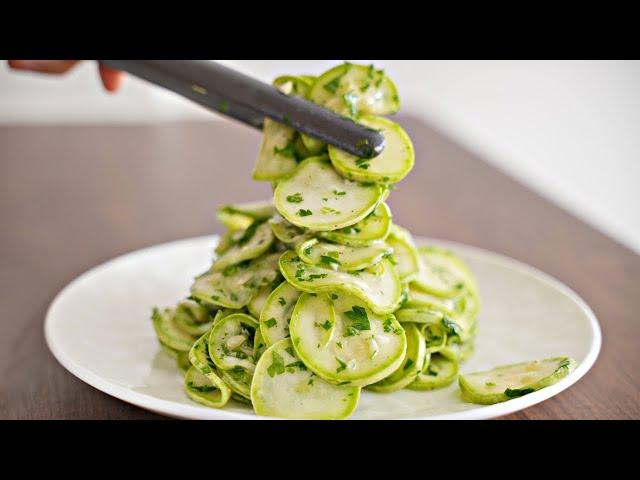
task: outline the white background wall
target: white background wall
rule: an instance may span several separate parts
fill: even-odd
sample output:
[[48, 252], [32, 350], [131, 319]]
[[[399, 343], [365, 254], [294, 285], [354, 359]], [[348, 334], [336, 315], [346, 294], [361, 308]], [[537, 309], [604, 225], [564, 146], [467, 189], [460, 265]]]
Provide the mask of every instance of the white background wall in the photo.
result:
[[[400, 91], [404, 110], [423, 116], [439, 129], [555, 202], [639, 252], [640, 246], [640, 62], [571, 61], [379, 61], [375, 64], [385, 67], [396, 82]], [[65, 77], [54, 78], [13, 73], [4, 64], [0, 69], [0, 123], [131, 123], [167, 121], [196, 118], [210, 120], [216, 117], [183, 99], [129, 77], [122, 92], [112, 95], [102, 91], [93, 65], [88, 63]], [[267, 81], [277, 74], [305, 72], [315, 75], [338, 61], [296, 61], [234, 61], [228, 63]]]

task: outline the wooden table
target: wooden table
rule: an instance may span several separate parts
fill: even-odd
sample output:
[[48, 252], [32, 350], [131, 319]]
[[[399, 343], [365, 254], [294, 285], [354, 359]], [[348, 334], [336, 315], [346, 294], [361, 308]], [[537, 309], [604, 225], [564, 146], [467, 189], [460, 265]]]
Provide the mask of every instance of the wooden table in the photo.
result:
[[[46, 310], [56, 293], [78, 274], [114, 256], [157, 243], [221, 231], [215, 219], [215, 206], [221, 203], [269, 198], [270, 186], [250, 181], [250, 173], [259, 144], [260, 134], [230, 123], [213, 122], [155, 126], [104, 126], [0, 127], [0, 419], [146, 419], [163, 418], [111, 397], [78, 380], [57, 363], [45, 345], [42, 328]], [[544, 270], [569, 285], [591, 305], [602, 326], [604, 341], [600, 356], [590, 373], [561, 395], [506, 418], [553, 419], [640, 419], [640, 257], [552, 204], [412, 117], [400, 118], [416, 145], [417, 163], [413, 172], [389, 198], [395, 219], [417, 234], [459, 241], [505, 254]]]

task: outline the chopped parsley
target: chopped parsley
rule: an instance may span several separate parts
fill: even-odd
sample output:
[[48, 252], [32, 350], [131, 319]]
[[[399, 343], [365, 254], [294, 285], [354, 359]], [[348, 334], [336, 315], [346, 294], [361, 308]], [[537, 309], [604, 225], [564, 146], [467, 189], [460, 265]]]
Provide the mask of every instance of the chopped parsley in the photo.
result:
[[412, 366], [414, 363], [415, 362], [411, 359], [408, 359], [403, 368], [403, 370], [407, 370], [412, 367]]
[[294, 144], [292, 140], [287, 143], [285, 147], [281, 148], [274, 146], [273, 149], [273, 154], [282, 156], [288, 158], [296, 158], [296, 154]]
[[272, 364], [268, 367], [267, 371], [270, 377], [274, 377], [276, 375], [284, 373], [285, 369], [284, 361], [282, 357], [278, 353], [274, 351], [272, 354]]
[[346, 195], [346, 191], [343, 191], [333, 190], [334, 195], [339, 196], [341, 196]]
[[337, 357], [335, 357], [336, 361], [338, 362], [339, 366], [336, 370], [336, 373], [339, 373], [343, 371], [347, 368], [347, 364], [341, 360]]
[[511, 389], [507, 388], [504, 392], [505, 395], [509, 398], [515, 398], [520, 397], [533, 392], [536, 391], [532, 388], [516, 389]]
[[297, 215], [303, 217], [312, 215], [312, 211], [308, 209], [299, 209], [297, 213]]
[[277, 325], [277, 320], [274, 318], [270, 318], [264, 322], [267, 327], [270, 328], [271, 328]]
[[355, 162], [356, 166], [361, 169], [366, 170], [369, 168], [370, 164], [370, 160], [365, 158], [357, 158]]
[[287, 302], [286, 301], [283, 297], [279, 297], [278, 301], [280, 305], [285, 306]]
[[286, 198], [287, 201], [291, 203], [301, 203], [303, 200], [302, 194], [300, 193], [296, 193], [292, 195], [288, 195]]
[[352, 310], [344, 312], [345, 316], [347, 316], [352, 322], [351, 326], [358, 330], [371, 330], [370, 322], [366, 310], [362, 307], [355, 305], [352, 306]]
[[303, 251], [307, 256], [311, 255], [312, 250], [312, 246], [306, 246]]
[[315, 322], [315, 326], [321, 328], [322, 328], [325, 330], [329, 330], [334, 325], [328, 320], [327, 320], [323, 323], [321, 323]]
[[289, 355], [295, 357], [295, 354], [293, 348], [289, 346], [290, 347], [286, 347], [285, 350]]
[[335, 300], [339, 298], [337, 294], [333, 293], [331, 293], [330, 296], [332, 300]]
[[493, 387], [497, 385], [493, 382], [487, 382], [486, 381], [485, 386], [489, 387]]

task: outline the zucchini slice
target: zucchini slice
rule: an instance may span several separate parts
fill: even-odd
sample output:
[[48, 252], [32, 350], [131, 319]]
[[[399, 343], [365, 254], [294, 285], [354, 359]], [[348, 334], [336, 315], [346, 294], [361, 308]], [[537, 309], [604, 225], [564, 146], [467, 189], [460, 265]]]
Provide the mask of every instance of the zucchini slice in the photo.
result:
[[416, 377], [406, 388], [414, 390], [431, 390], [445, 387], [451, 384], [455, 379], [458, 373], [458, 366], [457, 362], [452, 361], [437, 353], [431, 355], [430, 360]]
[[306, 263], [313, 265], [321, 265], [335, 269], [346, 271], [361, 270], [372, 266], [380, 262], [384, 258], [390, 256], [393, 251], [389, 246], [384, 243], [378, 243], [370, 246], [356, 247], [347, 246], [328, 242], [313, 238], [298, 244], [295, 249], [299, 257]]
[[403, 388], [413, 381], [418, 373], [422, 371], [427, 355], [427, 350], [425, 344], [425, 340], [420, 331], [415, 324], [403, 325], [407, 339], [407, 347], [406, 352], [401, 364], [392, 374], [376, 383], [368, 386], [367, 388], [377, 392], [387, 393], [395, 391]]
[[322, 154], [326, 150], [327, 144], [321, 140], [310, 136], [303, 133], [301, 133], [300, 136], [302, 142], [306, 150], [312, 155], [316, 156]]
[[176, 364], [179, 369], [184, 373], [188, 371], [191, 366], [191, 365], [188, 352], [181, 351], [183, 352], [178, 352], [176, 359]]
[[393, 254], [392, 261], [402, 281], [405, 282], [411, 281], [419, 272], [420, 268], [420, 261], [416, 247], [409, 231], [396, 225], [392, 225], [392, 227], [386, 242], [393, 250]]
[[254, 349], [253, 358], [257, 361], [262, 355], [268, 346], [264, 340], [261, 333], [260, 328], [255, 331], [254, 342]]
[[491, 404], [502, 402], [528, 394], [554, 384], [571, 373], [576, 368], [576, 363], [572, 358], [564, 356], [497, 367], [487, 371], [467, 374], [459, 376], [459, 384], [464, 400], [472, 403]]
[[269, 295], [264, 308], [260, 316], [260, 331], [265, 342], [268, 346], [272, 345], [280, 340], [289, 336], [289, 321], [296, 303], [301, 293], [303, 293], [285, 281], [284, 281]]
[[385, 147], [382, 153], [372, 159], [360, 158], [330, 145], [328, 147], [329, 158], [336, 169], [343, 177], [360, 182], [373, 182], [385, 184], [398, 183], [410, 172], [413, 167], [415, 159], [413, 144], [404, 130], [396, 123], [383, 117], [363, 116], [358, 119], [358, 123], [381, 132], [385, 139]]
[[[332, 383], [365, 386], [376, 382], [388, 376], [399, 367], [405, 354], [407, 341], [404, 330], [392, 315], [376, 315], [364, 303], [354, 296], [342, 294], [322, 295], [303, 294], [298, 300], [290, 323], [291, 337], [295, 350], [306, 366], [319, 376]], [[326, 342], [328, 330], [332, 330], [330, 341]]]
[[267, 349], [257, 364], [251, 388], [251, 398], [256, 415], [294, 419], [343, 419], [349, 417], [356, 409], [359, 398], [360, 388], [351, 385], [339, 386], [327, 382], [310, 371], [294, 352], [290, 339], [282, 339]]
[[298, 159], [297, 153], [295, 147], [297, 132], [290, 127], [277, 122], [269, 118], [265, 118], [263, 122], [263, 137], [256, 163], [252, 172], [252, 179], [260, 181], [276, 181], [294, 171], [297, 165]]
[[448, 298], [458, 296], [464, 288], [468, 288], [472, 290], [476, 291], [476, 284], [472, 274], [464, 262], [452, 252], [443, 248], [433, 247], [420, 247], [418, 250], [420, 256], [421, 266], [420, 272], [413, 282], [414, 286], [419, 289], [437, 296]]
[[389, 207], [382, 201], [370, 214], [361, 221], [351, 226], [337, 230], [324, 232], [319, 232], [319, 236], [330, 241], [353, 247], [366, 246], [385, 241], [389, 235], [392, 224], [391, 220], [392, 216]]
[[406, 323], [413, 323], [417, 324], [423, 337], [428, 353], [434, 353], [439, 351], [446, 347], [449, 331], [457, 335], [460, 327], [456, 324], [452, 322], [441, 311], [426, 309], [403, 308], [395, 312], [396, 318], [404, 325]]
[[343, 272], [304, 263], [292, 250], [287, 250], [280, 258], [280, 269], [286, 280], [296, 288], [309, 293], [338, 292], [351, 294], [361, 299], [372, 310], [378, 314], [386, 314], [394, 312], [398, 307], [402, 299], [402, 285], [396, 271], [388, 260], [383, 260], [370, 269], [351, 272]]
[[208, 309], [195, 302], [188, 300], [179, 303], [174, 314], [174, 321], [180, 329], [194, 336], [199, 336], [210, 330], [212, 323], [212, 319]]
[[186, 392], [189, 398], [194, 401], [209, 407], [222, 408], [229, 400], [231, 392], [228, 386], [213, 372], [205, 375], [192, 366], [185, 375], [184, 384]]
[[295, 171], [277, 184], [274, 194], [274, 202], [279, 213], [287, 220], [296, 226], [318, 231], [334, 230], [355, 224], [371, 213], [382, 199], [385, 192], [380, 185], [370, 184], [366, 185], [346, 180], [335, 171], [326, 157], [312, 157], [301, 162]]
[[227, 370], [240, 368], [252, 373], [255, 367], [255, 363], [253, 359], [254, 341], [255, 332], [258, 327], [257, 321], [247, 314], [237, 313], [225, 317], [214, 325], [208, 339], [208, 355], [219, 370]]
[[181, 329], [176, 323], [174, 319], [175, 314], [175, 310], [171, 308], [166, 308], [162, 310], [154, 307], [152, 315], [152, 320], [154, 328], [160, 342], [165, 346], [179, 352], [183, 351], [188, 352], [193, 344], [197, 337]]
[[266, 220], [272, 217], [276, 212], [275, 208], [271, 200], [259, 201], [236, 204], [228, 204], [219, 208], [219, 212], [224, 212], [230, 214], [243, 215], [254, 220]]
[[461, 343], [455, 343], [448, 339], [447, 345], [438, 352], [443, 356], [447, 358], [458, 363], [462, 362], [469, 358], [473, 354], [475, 350], [474, 342], [471, 340]]
[[236, 243], [217, 259], [213, 264], [212, 271], [217, 272], [223, 272], [228, 275], [232, 273], [233, 269], [237, 269], [236, 264], [259, 257], [269, 249], [273, 243], [274, 237], [271, 227], [268, 223], [256, 221], [249, 226], [243, 233]]
[[298, 76], [285, 75], [277, 77], [277, 78], [271, 83], [286, 95], [290, 95], [302, 97], [306, 97], [313, 82], [314, 81], [304, 76]]
[[220, 306], [233, 309], [239, 309], [247, 305], [254, 296], [259, 288], [274, 281], [278, 275], [278, 259], [281, 253], [272, 253], [240, 264], [233, 272], [209, 272], [197, 278], [191, 288], [191, 297], [202, 303]]
[[268, 297], [272, 291], [272, 285], [265, 285], [260, 287], [254, 297], [250, 301], [247, 305], [247, 308], [250, 314], [255, 318], [259, 318]]
[[272, 229], [273, 233], [278, 240], [287, 245], [294, 245], [308, 237], [304, 229], [302, 229], [290, 223], [279, 215], [275, 215], [269, 222]]
[[253, 377], [253, 373], [246, 370], [238, 365], [228, 370], [219, 370], [220, 378], [228, 385], [232, 392], [245, 399], [250, 401], [250, 390]]
[[338, 113], [352, 117], [362, 114], [385, 115], [394, 113], [398, 111], [400, 104], [395, 84], [385, 75], [383, 70], [378, 70], [372, 65], [367, 66], [355, 64], [345, 63], [329, 70], [316, 79], [309, 92], [308, 98], [312, 101]]

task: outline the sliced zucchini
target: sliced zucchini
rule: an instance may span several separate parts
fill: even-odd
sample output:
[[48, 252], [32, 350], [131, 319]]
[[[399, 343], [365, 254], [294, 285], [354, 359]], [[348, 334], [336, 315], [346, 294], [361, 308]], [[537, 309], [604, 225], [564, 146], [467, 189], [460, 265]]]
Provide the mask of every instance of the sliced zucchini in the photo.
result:
[[272, 345], [280, 340], [289, 336], [289, 321], [296, 303], [299, 297], [302, 292], [284, 280], [269, 296], [260, 317], [260, 331], [265, 342], [268, 346]]
[[227, 234], [222, 238], [220, 243], [216, 249], [216, 253], [220, 254], [224, 252], [224, 250], [230, 246], [230, 241], [233, 236], [233, 232], [246, 229], [254, 222], [253, 218], [247, 215], [239, 213], [234, 213], [224, 210], [219, 210], [217, 213], [217, 218], [228, 230]]
[[[405, 332], [393, 315], [376, 315], [360, 300], [354, 296], [342, 294], [331, 294], [329, 302], [326, 295], [303, 294], [298, 300], [290, 323], [291, 337], [295, 350], [306, 366], [319, 376], [332, 383], [365, 386], [376, 382], [388, 376], [400, 366], [406, 350], [406, 339]], [[326, 342], [328, 329], [333, 331], [330, 341]]]
[[261, 333], [260, 328], [258, 328], [255, 333], [254, 340], [254, 349], [253, 358], [257, 361], [262, 355], [268, 346], [264, 340]]
[[269, 221], [269, 223], [276, 238], [286, 245], [294, 245], [308, 237], [306, 231], [290, 223], [279, 215], [277, 215]]
[[373, 182], [385, 184], [390, 184], [399, 182], [410, 172], [414, 164], [415, 156], [412, 142], [404, 130], [398, 124], [382, 117], [368, 116], [358, 118], [358, 123], [381, 132], [385, 139], [385, 147], [381, 154], [373, 158], [360, 158], [329, 144], [328, 149], [329, 158], [336, 169], [343, 177], [360, 182]]
[[405, 355], [400, 365], [392, 374], [376, 383], [368, 386], [367, 388], [377, 392], [389, 393], [403, 388], [413, 381], [418, 373], [422, 371], [427, 356], [427, 352], [424, 339], [420, 331], [415, 324], [403, 325], [407, 339], [407, 347]]
[[232, 309], [224, 308], [219, 310], [218, 310], [215, 315], [213, 320], [213, 324], [215, 324], [222, 319], [232, 314], [239, 313], [244, 313], [244, 310], [240, 309]]
[[321, 140], [302, 133], [301, 132], [300, 137], [304, 146], [308, 152], [312, 155], [316, 156], [321, 154], [326, 150], [327, 144]]
[[389, 207], [382, 201], [370, 214], [361, 221], [351, 226], [337, 230], [324, 232], [318, 232], [320, 237], [336, 243], [355, 247], [362, 246], [366, 246], [385, 241], [389, 233], [392, 226], [391, 220], [392, 216]]
[[210, 335], [209, 331], [200, 337], [193, 345], [188, 354], [189, 362], [202, 374], [206, 375], [212, 372], [215, 373], [215, 365], [209, 355], [208, 350], [209, 349], [208, 342]]
[[420, 268], [420, 261], [417, 250], [415, 246], [409, 231], [394, 224], [385, 242], [393, 249], [393, 254], [392, 261], [402, 281], [405, 282], [411, 281], [419, 272]]
[[402, 308], [395, 312], [396, 317], [403, 325], [406, 323], [413, 323], [418, 324], [426, 345], [428, 353], [434, 353], [443, 349], [447, 344], [448, 333], [453, 330], [453, 334], [458, 334], [459, 326], [450, 321], [442, 312], [425, 308]]
[[186, 300], [179, 303], [175, 311], [174, 320], [178, 327], [193, 336], [199, 336], [208, 331], [211, 327], [211, 323], [212, 319], [208, 309], [195, 302], [188, 300]]
[[286, 280], [298, 289], [309, 293], [336, 292], [348, 293], [356, 296], [366, 303], [368, 307], [378, 314], [384, 314], [391, 313], [397, 309], [402, 299], [402, 285], [398, 276], [390, 262], [385, 259], [370, 269], [351, 272], [343, 272], [304, 263], [293, 251], [287, 250], [280, 259], [280, 269]]
[[228, 386], [213, 372], [205, 375], [192, 366], [186, 373], [184, 381], [185, 389], [187, 394], [190, 399], [206, 406], [217, 408], [222, 408], [229, 400], [231, 392]]
[[569, 357], [564, 356], [497, 367], [487, 371], [467, 374], [459, 376], [459, 384], [464, 400], [472, 403], [491, 404], [502, 402], [528, 394], [554, 384], [571, 373], [576, 368], [576, 362]]
[[346, 63], [329, 70], [316, 79], [307, 97], [314, 102], [341, 114], [353, 117], [362, 114], [387, 115], [398, 111], [400, 104], [395, 84], [385, 75], [383, 70], [376, 70], [373, 65], [368, 66]]
[[208, 343], [208, 350], [209, 356], [217, 368], [221, 370], [229, 370], [238, 367], [252, 373], [255, 367], [255, 363], [253, 359], [253, 345], [255, 332], [258, 327], [258, 322], [252, 317], [246, 314], [232, 314], [222, 319], [214, 325], [209, 336]]
[[420, 256], [421, 266], [420, 272], [413, 282], [414, 286], [419, 289], [437, 296], [448, 298], [458, 296], [465, 287], [475, 290], [475, 282], [470, 271], [463, 261], [452, 252], [445, 249], [434, 247], [420, 247], [418, 250]]
[[457, 343], [451, 342], [451, 339], [449, 339], [446, 346], [439, 351], [442, 356], [447, 358], [458, 363], [462, 362], [469, 358], [474, 352], [475, 348], [473, 341], [471, 340], [461, 343]]
[[296, 169], [298, 158], [295, 146], [297, 136], [297, 132], [290, 127], [277, 122], [269, 118], [265, 118], [263, 124], [263, 137], [257, 160], [252, 173], [252, 179], [260, 181], [275, 181], [286, 176]]
[[160, 342], [164, 345], [176, 351], [189, 351], [197, 337], [186, 332], [180, 328], [175, 322], [174, 318], [175, 310], [170, 308], [166, 308], [162, 310], [154, 307], [152, 315], [153, 326]]
[[179, 369], [184, 373], [188, 371], [191, 366], [191, 365], [188, 352], [180, 351], [182, 352], [178, 352], [176, 359], [176, 364]]
[[341, 419], [349, 417], [357, 407], [360, 389], [352, 385], [338, 386], [325, 381], [306, 368], [304, 364], [294, 352], [290, 339], [282, 339], [267, 349], [257, 364], [251, 388], [251, 398], [256, 414], [263, 416], [297, 419]]
[[370, 267], [378, 263], [384, 258], [390, 256], [393, 251], [389, 246], [384, 243], [377, 243], [370, 246], [354, 247], [328, 242], [313, 238], [297, 244], [295, 250], [299, 257], [306, 263], [313, 265], [322, 265], [326, 267], [330, 267], [336, 270], [348, 271], [359, 270]]
[[384, 190], [381, 186], [373, 184], [366, 185], [346, 180], [337, 173], [325, 157], [312, 157], [301, 162], [295, 171], [277, 184], [274, 194], [274, 202], [279, 213], [291, 223], [299, 227], [320, 231], [334, 230], [355, 224], [371, 213], [383, 198]]
[[306, 97], [309, 91], [313, 81], [304, 76], [296, 76], [284, 75], [276, 78], [272, 83], [275, 86], [284, 94], [302, 97]]
[[233, 309], [239, 309], [247, 305], [254, 296], [259, 288], [274, 281], [278, 275], [278, 263], [279, 253], [272, 253], [240, 264], [233, 272], [211, 272], [196, 279], [191, 289], [191, 297], [202, 303], [220, 306]]
[[445, 387], [451, 384], [455, 379], [458, 373], [458, 366], [457, 362], [452, 361], [437, 353], [431, 355], [430, 360], [422, 370], [416, 377], [406, 388], [414, 390], [431, 390]]
[[271, 200], [259, 201], [236, 204], [228, 204], [219, 208], [219, 212], [225, 212], [231, 214], [243, 215], [251, 218], [254, 220], [266, 220], [272, 217], [276, 212], [275, 208]]
[[234, 270], [238, 268], [236, 264], [259, 257], [269, 249], [273, 243], [274, 237], [271, 227], [268, 223], [256, 221], [249, 226], [243, 233], [234, 246], [230, 248], [213, 263], [212, 270], [215, 272], [224, 272], [225, 275], [230, 275]]
[[228, 385], [232, 392], [250, 401], [250, 390], [253, 377], [253, 372], [248, 371], [238, 365], [228, 370], [219, 370], [220, 378]]
[[250, 314], [255, 318], [259, 318], [267, 299], [270, 294], [272, 290], [271, 285], [265, 285], [259, 288], [255, 295], [247, 305], [247, 308]]

